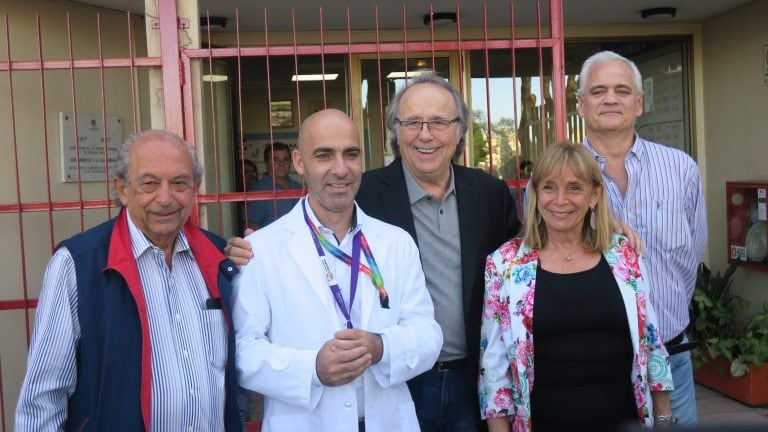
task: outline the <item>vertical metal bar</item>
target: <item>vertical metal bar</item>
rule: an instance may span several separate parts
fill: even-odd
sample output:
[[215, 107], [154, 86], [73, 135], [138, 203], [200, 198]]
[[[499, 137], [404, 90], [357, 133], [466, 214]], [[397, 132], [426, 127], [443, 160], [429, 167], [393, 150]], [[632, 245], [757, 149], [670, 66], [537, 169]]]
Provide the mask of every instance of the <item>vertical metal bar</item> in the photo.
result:
[[[210, 97], [211, 119], [213, 139], [213, 151], [216, 201], [217, 205], [217, 225], [219, 234], [223, 232], [222, 213], [222, 205], [220, 199], [220, 186], [219, 169], [218, 154], [217, 121], [215, 101], [215, 89], [213, 79], [209, 79], [209, 85]], [[208, 47], [209, 75], [213, 78], [213, 59], [211, 43], [210, 14], [206, 9]]]
[[106, 209], [107, 211], [107, 219], [111, 219], [111, 205], [109, 204], [110, 194], [109, 152], [107, 129], [106, 104], [104, 68], [103, 46], [102, 42], [101, 17], [101, 13], [97, 13], [97, 40], [99, 55], [100, 94], [101, 102], [102, 135], [104, 156], [105, 188], [105, 195], [107, 203]]
[[[302, 82], [298, 79], [299, 71], [298, 63], [299, 65], [298, 45], [297, 32], [295, 18], [295, 9], [292, 7], [291, 12], [292, 40], [294, 51], [293, 50], [294, 58], [294, 73], [297, 77], [295, 82], [297, 106], [296, 105], [297, 115], [297, 124], [299, 128], [302, 123], [303, 119], [302, 117], [300, 83]], [[305, 178], [302, 174], [301, 179], [302, 188], [305, 188]], [[324, 99], [324, 107], [325, 105], [325, 97]]]
[[82, 188], [79, 147], [79, 135], [78, 122], [75, 85], [75, 71], [74, 64], [70, 14], [66, 12], [67, 34], [67, 39], [69, 58], [70, 82], [72, 98], [73, 121], [74, 125], [73, 130], [74, 135], [73, 139], [75, 144], [76, 172], [80, 217], [80, 227], [81, 231], [85, 231], [84, 224], [84, 208]]
[[[466, 93], [464, 74], [464, 60], [462, 47], [461, 28], [461, 19], [459, 2], [455, 3], [456, 21], [456, 38], [458, 55], [459, 81], [459, 92], [462, 97], [463, 98]], [[468, 152], [474, 150], [470, 149], [469, 150], [465, 147], [462, 158], [464, 166], [468, 164]], [[472, 122], [472, 114], [470, 111], [470, 115], [469, 122]]]
[[[402, 28], [403, 36], [403, 42], [404, 46], [407, 46], [408, 41], [407, 12], [407, 8], [405, 4], [403, 4], [401, 9], [402, 15], [403, 24]], [[409, 64], [408, 66], [409, 54], [407, 48], [403, 49], [404, 59], [404, 68], [406, 83], [409, 76]], [[434, 70], [434, 63], [432, 67]]]
[[566, 139], [566, 112], [565, 75], [564, 46], [563, 21], [562, 0], [550, 0], [550, 24], [551, 38], [556, 41], [552, 48], [552, 75], [554, 106], [554, 114], [555, 136], [556, 140]]
[[[264, 12], [264, 26], [265, 48], [266, 69], [267, 81], [267, 91], [269, 111], [268, 123], [269, 129], [269, 144], [271, 148], [271, 161], [265, 161], [265, 166], [267, 163], [271, 164], [272, 172], [274, 177], [275, 170], [274, 157], [274, 138], [273, 133], [271, 105], [272, 100], [271, 87], [270, 59], [269, 48], [268, 11], [265, 7]], [[272, 191], [273, 213], [274, 219], [277, 219], [277, 195], [276, 182], [273, 176], [272, 180]]]
[[[295, 11], [292, 7], [291, 12], [292, 38], [294, 52], [293, 50], [294, 58], [294, 74], [298, 77], [299, 73], [298, 65], [299, 61], [298, 50], [298, 45], [296, 31], [295, 15]], [[297, 78], [295, 81], [296, 94], [297, 106], [297, 113], [298, 123], [300, 126], [302, 121], [301, 114], [300, 80]]]
[[434, 27], [433, 12], [433, 8], [431, 2], [428, 7], [428, 14], [430, 18], [430, 24], [429, 28], [430, 32], [430, 47], [432, 70], [436, 72], [436, 67], [435, 50], [434, 46], [435, 42], [434, 35]]
[[136, 102], [135, 75], [135, 63], [132, 32], [131, 13], [127, 12], [128, 45], [130, 64], [130, 87], [133, 127], [133, 133], [138, 132], [137, 109]]
[[354, 120], [356, 115], [355, 111], [351, 109], [353, 105], [352, 92], [352, 63], [353, 59], [352, 54], [352, 47], [351, 24], [350, 9], [347, 5], [346, 10], [347, 38], [347, 68], [346, 79], [348, 91], [347, 92], [348, 97], [347, 103], [350, 108], [351, 113], [350, 117]]
[[[4, 17], [6, 34], [6, 45], [8, 65], [8, 79], [9, 99], [11, 118], [11, 137], [13, 149], [13, 155], [16, 183], [16, 198], [18, 206], [17, 220], [19, 225], [19, 234], [21, 266], [21, 273], [23, 294], [25, 301], [24, 313], [26, 317], [25, 321], [26, 339], [28, 345], [30, 338], [30, 328], [27, 310], [30, 307], [26, 301], [28, 298], [26, 259], [24, 235], [24, 227], [22, 213], [22, 203], [20, 187], [20, 173], [18, 157], [18, 148], [15, 111], [15, 103], [13, 85], [13, 67], [11, 61], [11, 48], [8, 16], [6, 13]], [[2, 388], [0, 385], [0, 393], [2, 393]]]
[[[49, 238], [51, 250], [55, 247], [55, 240], [53, 222], [52, 193], [51, 188], [49, 150], [47, 127], [43, 127], [44, 160], [45, 166], [45, 177], [48, 208]], [[37, 43], [40, 78], [41, 100], [42, 124], [47, 126], [47, 106], [45, 90], [45, 73], [43, 61], [42, 42], [42, 33], [40, 25], [40, 17], [38, 13], [36, 20]], [[27, 299], [25, 294], [25, 304]], [[28, 314], [27, 321], [29, 321]]]
[[462, 46], [461, 27], [461, 13], [458, 1], [455, 6], [456, 18], [456, 41], [458, 46], [457, 50], [458, 50], [459, 65], [458, 63], [459, 71], [459, 90], [461, 95], [464, 96], [466, 91], [464, 77], [464, 66]]
[[319, 9], [320, 25], [320, 41], [321, 55], [320, 53], [321, 61], [321, 71], [322, 77], [321, 84], [322, 82], [323, 104], [324, 108], [327, 108], [327, 93], [325, 75], [325, 49], [324, 26], [324, 19], [323, 8], [321, 5]]
[[516, 191], [518, 207], [518, 220], [523, 220], [524, 209], [522, 208], [523, 198], [523, 189], [520, 183], [520, 158], [521, 148], [519, 136], [518, 109], [517, 78], [516, 65], [516, 55], [517, 49], [515, 45], [516, 36], [515, 35], [515, 24], [514, 1], [509, 2], [509, 13], [511, 48], [512, 72], [513, 112], [513, 123], [515, 130], [515, 140], [517, 171], [517, 180]]
[[482, 8], [483, 36], [484, 45], [483, 43], [484, 54], [486, 97], [486, 108], [487, 112], [486, 116], [487, 128], [488, 153], [489, 167], [489, 174], [494, 176], [493, 163], [493, 136], [491, 111], [490, 104], [491, 96], [490, 89], [488, 40], [487, 31], [487, 5], [483, 1]]
[[[378, 5], [374, 6], [375, 23], [376, 45], [377, 77], [379, 96], [380, 122], [381, 126], [381, 151], [382, 161], [385, 160], [386, 150], [386, 129], [383, 99], [384, 98], [382, 81], [384, 77], [382, 76], [381, 67], [381, 55], [379, 23]], [[404, 17], [403, 28], [405, 28], [405, 19]], [[404, 5], [402, 9], [406, 9]]]
[[237, 66], [238, 114], [239, 138], [240, 153], [242, 182], [243, 186], [243, 206], [244, 228], [248, 229], [248, 220], [247, 199], [246, 195], [247, 191], [247, 182], [245, 174], [245, 160], [243, 114], [242, 99], [243, 95], [242, 84], [242, 63], [240, 34], [239, 21], [239, 8], [235, 8], [235, 16], [237, 55], [236, 60]]
[[[179, 47], [177, 9], [175, 0], [158, 2], [162, 64], [165, 128], [170, 131], [183, 136], [185, 131], [182, 107], [182, 94], [180, 73], [180, 52]], [[193, 122], [192, 117], [188, 121]]]
[[[182, 122], [183, 129], [184, 133], [182, 135], [191, 146], [196, 149], [197, 145], [195, 138], [194, 109], [191, 73], [191, 58], [184, 52], [180, 50], [180, 57], [178, 62], [182, 88], [182, 92], [184, 104], [181, 108], [187, 121]], [[200, 205], [196, 194], [193, 209], [189, 219], [195, 224], [200, 224], [200, 213], [199, 209]]]
[[539, 74], [539, 82], [541, 98], [539, 108], [539, 122], [541, 138], [542, 148], [546, 148], [548, 144], [547, 142], [546, 123], [546, 105], [544, 82], [543, 59], [543, 52], [541, 30], [541, 4], [540, 0], [537, 0], [536, 5], [537, 31], [538, 66]]
[[182, 108], [185, 120], [183, 126], [184, 132], [182, 136], [194, 147], [197, 146], [195, 133], [194, 114], [195, 105], [194, 103], [192, 77], [192, 69], [191, 64], [192, 60], [185, 51], [180, 51], [179, 67], [181, 80], [180, 81], [182, 88], [183, 104]]

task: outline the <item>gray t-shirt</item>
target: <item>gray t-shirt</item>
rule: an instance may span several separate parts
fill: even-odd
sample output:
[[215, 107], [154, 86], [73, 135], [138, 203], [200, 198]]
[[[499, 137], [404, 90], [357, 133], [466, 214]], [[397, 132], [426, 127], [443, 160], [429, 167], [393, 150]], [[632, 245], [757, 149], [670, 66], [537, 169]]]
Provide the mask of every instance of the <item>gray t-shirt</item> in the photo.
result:
[[467, 357], [467, 353], [461, 280], [461, 255], [458, 210], [452, 167], [449, 188], [441, 203], [422, 189], [403, 163], [403, 167], [418, 243], [427, 288], [434, 303], [435, 317], [443, 332], [444, 343], [438, 361], [449, 361]]

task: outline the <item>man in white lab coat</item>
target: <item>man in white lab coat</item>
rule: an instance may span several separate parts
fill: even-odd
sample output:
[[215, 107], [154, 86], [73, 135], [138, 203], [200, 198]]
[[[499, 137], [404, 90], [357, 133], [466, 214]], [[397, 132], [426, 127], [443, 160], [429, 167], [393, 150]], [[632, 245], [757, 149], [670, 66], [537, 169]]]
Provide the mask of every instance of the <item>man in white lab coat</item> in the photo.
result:
[[233, 314], [237, 344], [237, 364], [240, 386], [266, 395], [263, 431], [419, 431], [418, 422], [406, 381], [433, 367], [442, 346], [442, 333], [434, 318], [432, 302], [426, 288], [417, 247], [406, 231], [365, 215], [354, 203], [362, 171], [362, 156], [357, 129], [344, 112], [331, 109], [312, 114], [300, 127], [298, 148], [291, 154], [295, 168], [305, 179], [309, 192], [288, 214], [246, 238], [255, 254], [235, 281]]

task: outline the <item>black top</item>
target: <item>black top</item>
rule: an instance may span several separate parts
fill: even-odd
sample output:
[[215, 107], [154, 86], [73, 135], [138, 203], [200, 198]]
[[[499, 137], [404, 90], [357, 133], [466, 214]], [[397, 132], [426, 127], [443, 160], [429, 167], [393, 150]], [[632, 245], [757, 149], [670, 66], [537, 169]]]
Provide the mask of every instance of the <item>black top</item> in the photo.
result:
[[533, 326], [535, 369], [531, 401], [532, 428], [534, 432], [557, 431], [614, 431], [619, 426], [629, 422], [637, 422], [637, 410], [635, 405], [631, 380], [633, 352], [627, 317], [619, 288], [603, 256], [593, 269], [569, 274], [555, 274], [538, 267], [534, 303]]

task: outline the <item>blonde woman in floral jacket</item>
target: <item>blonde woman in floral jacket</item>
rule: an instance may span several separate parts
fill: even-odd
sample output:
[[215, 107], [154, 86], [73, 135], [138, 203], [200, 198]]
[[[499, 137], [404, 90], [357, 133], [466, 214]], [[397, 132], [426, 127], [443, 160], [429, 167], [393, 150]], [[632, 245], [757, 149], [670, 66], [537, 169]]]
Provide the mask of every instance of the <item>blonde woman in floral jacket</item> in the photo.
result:
[[655, 313], [647, 297], [638, 256], [625, 237], [613, 233], [602, 185], [602, 175], [594, 159], [582, 145], [561, 142], [548, 147], [537, 162], [531, 178], [523, 238], [512, 239], [488, 257], [486, 265], [486, 286], [482, 327], [479, 390], [482, 417], [487, 418], [490, 431], [532, 431], [537, 432], [569, 430], [612, 431], [629, 422], [647, 425], [674, 423], [669, 404], [669, 391], [673, 388], [667, 353], [657, 334]]

